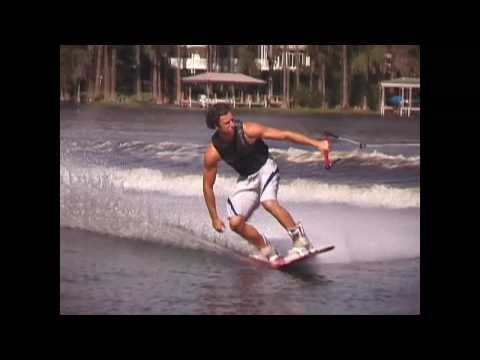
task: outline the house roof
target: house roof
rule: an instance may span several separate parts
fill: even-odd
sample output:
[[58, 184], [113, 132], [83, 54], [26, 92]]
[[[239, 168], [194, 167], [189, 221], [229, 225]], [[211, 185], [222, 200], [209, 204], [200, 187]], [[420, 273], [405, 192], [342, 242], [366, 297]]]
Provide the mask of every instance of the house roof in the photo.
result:
[[402, 78], [393, 79], [389, 80], [381, 81], [381, 85], [385, 87], [408, 87], [408, 88], [412, 87], [416, 88], [420, 88], [420, 80], [419, 78], [415, 78], [401, 77]]
[[249, 84], [261, 85], [266, 84], [266, 81], [249, 76], [239, 73], [223, 73], [207, 72], [195, 76], [183, 77], [182, 80], [185, 83], [212, 83], [235, 84], [240, 84], [251, 85]]

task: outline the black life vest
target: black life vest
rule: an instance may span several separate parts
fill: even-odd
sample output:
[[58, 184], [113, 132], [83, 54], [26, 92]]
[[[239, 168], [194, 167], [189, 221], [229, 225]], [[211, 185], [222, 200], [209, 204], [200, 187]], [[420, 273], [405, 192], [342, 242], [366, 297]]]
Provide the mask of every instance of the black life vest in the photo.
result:
[[248, 176], [258, 171], [266, 162], [269, 156], [269, 149], [262, 139], [258, 139], [252, 144], [247, 141], [243, 128], [243, 123], [239, 120], [235, 120], [235, 128], [233, 140], [227, 143], [223, 141], [217, 130], [212, 136], [212, 143], [215, 147], [224, 161], [234, 168], [241, 176]]

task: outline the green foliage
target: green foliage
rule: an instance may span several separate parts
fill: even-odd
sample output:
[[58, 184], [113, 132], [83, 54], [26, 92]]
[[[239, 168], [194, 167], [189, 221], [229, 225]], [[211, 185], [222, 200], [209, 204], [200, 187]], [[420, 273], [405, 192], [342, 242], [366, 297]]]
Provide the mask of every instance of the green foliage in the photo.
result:
[[88, 53], [87, 46], [70, 46], [60, 45], [60, 83], [63, 88], [68, 91], [72, 91], [78, 83], [78, 82], [86, 79], [90, 61], [90, 57]]
[[370, 84], [368, 87], [368, 92], [367, 103], [369, 108], [373, 110], [378, 110], [379, 108], [380, 94], [380, 90], [378, 84]]
[[[392, 52], [394, 71], [400, 71], [402, 76], [419, 76], [420, 66], [420, 48], [414, 45], [349, 45], [350, 76], [350, 104], [355, 107], [363, 106], [364, 96], [367, 95], [367, 104], [370, 109], [378, 109], [379, 93], [378, 83], [383, 77], [384, 56], [387, 51]], [[341, 45], [307, 45], [307, 52], [314, 64], [312, 87], [313, 91], [309, 91], [310, 69], [304, 68], [300, 75], [300, 88], [294, 92], [295, 72], [290, 73], [291, 95], [297, 107], [317, 108], [322, 105], [322, 96], [319, 92], [319, 81], [322, 71], [322, 64], [325, 64], [325, 98], [329, 107], [334, 108], [340, 104], [342, 78]], [[93, 52], [89, 51], [87, 45], [60, 45], [60, 85], [63, 91], [73, 96], [80, 83], [82, 92], [86, 92], [88, 80], [94, 78], [96, 70], [96, 60], [92, 58]], [[170, 66], [168, 56], [176, 57], [176, 45], [142, 45], [141, 68], [142, 90], [151, 90], [152, 70], [152, 59], [156, 56], [161, 67], [162, 85], [165, 80], [167, 89], [161, 94], [173, 100], [176, 95], [176, 75], [175, 68]], [[117, 50], [116, 65], [117, 94], [120, 102], [136, 103], [135, 47], [131, 45], [114, 45]], [[261, 72], [256, 61], [258, 50], [257, 45], [235, 45], [234, 52], [239, 62], [239, 71], [248, 75], [268, 80], [268, 72]], [[273, 92], [274, 96], [282, 96], [283, 76], [281, 70], [271, 73], [274, 87]], [[280, 45], [273, 45], [273, 59], [280, 55], [282, 50]], [[228, 56], [228, 48], [219, 46], [217, 50], [221, 57]], [[193, 87], [192, 96], [196, 96], [204, 91], [203, 86]], [[152, 93], [145, 93], [142, 102], [149, 102], [152, 97]], [[259, 89], [246, 87], [245, 91], [254, 93]], [[188, 75], [183, 71], [182, 76]]]
[[238, 59], [240, 72], [255, 77], [259, 76], [260, 72], [256, 64], [256, 58], [257, 54], [254, 46], [248, 45], [239, 45], [237, 55], [238, 53]]
[[304, 107], [308, 107], [312, 108], [316, 107], [320, 107], [322, 102], [322, 98], [320, 94], [319, 95], [317, 91], [311, 92], [305, 88], [300, 88], [294, 92], [293, 98], [296, 106]]

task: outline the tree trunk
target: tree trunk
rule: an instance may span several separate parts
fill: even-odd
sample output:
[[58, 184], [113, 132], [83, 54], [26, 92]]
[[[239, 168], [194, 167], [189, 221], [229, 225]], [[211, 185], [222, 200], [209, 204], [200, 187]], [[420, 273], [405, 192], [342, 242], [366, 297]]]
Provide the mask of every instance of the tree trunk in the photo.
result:
[[288, 108], [287, 95], [287, 75], [286, 56], [286, 45], [283, 45], [284, 48], [282, 50], [282, 57], [283, 81], [283, 106], [284, 108]]
[[157, 79], [157, 57], [156, 52], [153, 56], [152, 63], [152, 92], [153, 102], [156, 103], [157, 98], [158, 94]]
[[272, 99], [273, 95], [273, 62], [274, 64], [273, 55], [273, 45], [268, 45], [268, 64], [269, 68], [268, 79], [268, 102], [270, 103]]
[[71, 97], [70, 94], [70, 89], [66, 88], [64, 88], [63, 93], [63, 97], [65, 102], [70, 102]]
[[349, 108], [349, 96], [348, 91], [349, 93], [348, 84], [348, 66], [347, 45], [342, 45], [342, 63], [343, 67], [342, 86], [342, 108], [345, 109]]
[[161, 65], [161, 57], [157, 55], [156, 60], [156, 69], [157, 75], [156, 77], [157, 81], [156, 85], [157, 89], [157, 97], [155, 103], [158, 104], [162, 104], [163, 102], [162, 80]]
[[363, 110], [367, 110], [368, 108], [368, 98], [369, 80], [369, 53], [367, 48], [367, 60], [366, 77], [366, 84], [364, 89], [363, 106]]
[[212, 70], [213, 72], [217, 72], [218, 69], [217, 68], [218, 61], [217, 56], [217, 45], [213, 45], [213, 59]]
[[295, 50], [295, 55], [296, 69], [295, 90], [297, 91], [299, 90], [300, 82], [300, 54], [298, 49], [298, 45], [296, 45]]
[[111, 93], [111, 100], [115, 102], [116, 100], [116, 77], [117, 73], [116, 69], [117, 55], [117, 50], [113, 45], [112, 50], [112, 54], [111, 73], [111, 89], [110, 87]]
[[89, 63], [87, 75], [88, 80], [87, 97], [87, 101], [88, 103], [92, 102], [92, 101], [94, 97], [95, 77], [95, 46], [93, 45], [88, 45]]
[[326, 68], [325, 57], [322, 61], [321, 66], [321, 70], [319, 75], [318, 86], [319, 93], [321, 94], [322, 102], [322, 108], [326, 108], [327, 103], [326, 98], [326, 83], [325, 78], [326, 72]]
[[180, 45], [177, 45], [177, 59], [176, 84], [176, 88], [177, 92], [176, 93], [176, 97], [177, 105], [181, 107], [181, 71], [181, 67], [180, 69], [181, 63], [181, 50]]
[[101, 68], [103, 56], [103, 45], [98, 45], [96, 46], [97, 52], [97, 64], [96, 71], [95, 84], [94, 99], [97, 100], [100, 94], [101, 84], [102, 73]]
[[168, 102], [169, 102], [169, 99], [170, 95], [173, 99], [174, 94], [170, 94], [169, 89], [167, 85], [168, 75], [167, 59], [163, 56], [161, 56], [159, 66], [160, 79], [159, 84], [161, 97], [161, 103], [164, 104]]
[[[234, 72], [234, 62], [233, 45], [229, 45], [229, 72], [232, 73]], [[232, 93], [232, 97], [235, 98], [235, 91], [233, 83], [230, 87], [231, 93]]]
[[233, 66], [234, 68], [233, 61], [233, 45], [229, 45], [229, 72], [232, 73], [233, 73]]
[[109, 100], [110, 98], [110, 87], [111, 83], [110, 76], [110, 56], [109, 46], [105, 44], [104, 49], [104, 100]]
[[315, 65], [313, 58], [310, 62], [310, 71], [309, 76], [310, 74], [309, 81], [309, 88], [310, 94], [313, 90], [313, 75], [314, 63]]
[[141, 72], [141, 62], [140, 58], [141, 52], [141, 45], [136, 45], [135, 48], [136, 68], [136, 92], [137, 100], [140, 101], [142, 100], [142, 93]]
[[286, 88], [287, 104], [287, 108], [290, 108], [290, 70], [288, 66], [287, 65], [286, 71], [287, 69], [286, 76]]
[[80, 95], [81, 90], [80, 85], [81, 81], [79, 80], [76, 82], [78, 83], [77, 87], [76, 96], [76, 104], [80, 104], [81, 100]]
[[207, 45], [207, 72], [211, 72], [212, 54], [212, 47], [211, 45]]

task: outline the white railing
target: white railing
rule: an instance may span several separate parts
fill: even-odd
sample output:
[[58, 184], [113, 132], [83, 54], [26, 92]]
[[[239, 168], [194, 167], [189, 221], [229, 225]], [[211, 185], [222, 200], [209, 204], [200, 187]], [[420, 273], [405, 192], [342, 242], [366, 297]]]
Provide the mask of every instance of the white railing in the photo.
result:
[[[207, 59], [198, 57], [188, 57], [190, 58], [183, 59], [181, 68], [185, 68], [188, 70], [207, 70]], [[266, 59], [262, 59], [256, 58], [255, 62], [258, 68], [262, 71], [269, 71], [268, 60]], [[282, 71], [283, 67], [280, 57], [278, 57], [274, 60], [273, 69], [275, 71]], [[170, 63], [172, 67], [177, 68], [178, 60], [177, 58], [170, 58]], [[234, 59], [234, 72], [238, 72], [238, 66], [239, 62], [238, 59]], [[296, 70], [296, 66], [293, 64], [288, 64], [287, 68], [292, 71]], [[310, 57], [306, 56], [305, 66], [308, 67], [310, 66]], [[219, 68], [220, 66], [219, 64], [213, 64], [215, 69], [215, 65]]]

